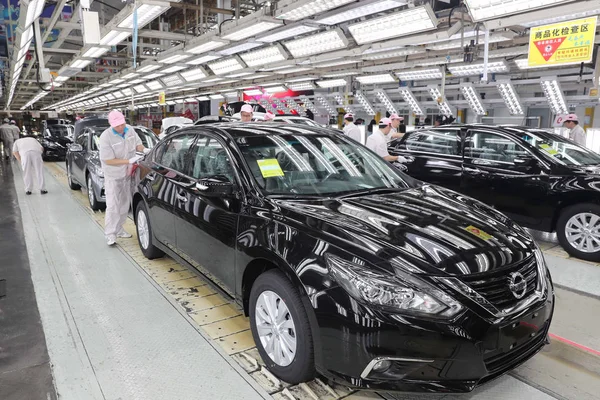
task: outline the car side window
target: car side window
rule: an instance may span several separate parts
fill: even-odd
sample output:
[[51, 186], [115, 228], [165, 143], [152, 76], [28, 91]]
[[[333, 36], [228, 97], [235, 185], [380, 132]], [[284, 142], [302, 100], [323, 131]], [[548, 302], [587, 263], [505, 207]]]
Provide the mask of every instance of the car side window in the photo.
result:
[[461, 143], [460, 132], [456, 130], [423, 130], [411, 133], [405, 142], [406, 149], [410, 151], [432, 153], [450, 155], [461, 155]]
[[230, 182], [234, 182], [234, 171], [228, 154], [226, 150], [218, 140], [202, 135], [200, 135], [193, 149], [190, 154], [190, 161], [186, 175], [193, 177], [195, 179], [204, 179], [219, 176], [224, 176], [228, 178]]
[[196, 135], [184, 135], [175, 137], [163, 145], [158, 150], [155, 157], [155, 162], [167, 168], [183, 173], [185, 170], [188, 153], [194, 142]]
[[469, 158], [486, 160], [495, 162], [514, 163], [515, 159], [530, 155], [529, 152], [513, 140], [492, 132], [480, 131], [471, 131], [465, 143], [465, 157]]
[[89, 133], [86, 131], [85, 131], [78, 137], [76, 142], [82, 146], [84, 150], [88, 150], [88, 145]]

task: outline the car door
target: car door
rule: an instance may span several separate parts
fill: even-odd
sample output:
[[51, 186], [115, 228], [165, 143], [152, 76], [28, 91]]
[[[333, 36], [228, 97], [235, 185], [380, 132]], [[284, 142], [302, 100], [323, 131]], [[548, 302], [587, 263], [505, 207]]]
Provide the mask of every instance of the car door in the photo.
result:
[[200, 134], [191, 153], [185, 176], [176, 188], [176, 216], [177, 247], [194, 266], [214, 280], [232, 295], [234, 294], [236, 280], [235, 257], [236, 233], [241, 203], [238, 198], [222, 198], [208, 197], [196, 188], [196, 181], [216, 177], [226, 177], [231, 183], [237, 183], [237, 178], [231, 162], [230, 153], [219, 139], [207, 134]]
[[450, 188], [455, 190], [460, 187], [462, 170], [462, 145], [461, 130], [457, 128], [434, 129], [414, 131], [405, 135], [396, 147], [391, 149], [390, 154], [404, 156], [407, 160], [404, 164], [407, 168], [407, 173], [416, 179]]
[[160, 144], [147, 164], [150, 170], [140, 183], [145, 189], [149, 214], [154, 235], [157, 240], [176, 251], [176, 237], [175, 222], [177, 210], [177, 190], [180, 186], [183, 179], [183, 173], [188, 153], [195, 140], [195, 134], [187, 134], [173, 137]]
[[[468, 130], [465, 140], [462, 187], [462, 192], [504, 212], [525, 226], [534, 227], [541, 223], [547, 212], [549, 187], [549, 182], [545, 164], [530, 151], [519, 143], [514, 137], [501, 132], [483, 128]], [[533, 162], [529, 165], [523, 165], [514, 161], [531, 158]]]
[[71, 171], [72, 175], [77, 182], [85, 186], [86, 185], [85, 172], [86, 160], [86, 156], [89, 150], [89, 132], [86, 128], [77, 138], [76, 143], [82, 145], [82, 151], [78, 152], [72, 152], [72, 169]]

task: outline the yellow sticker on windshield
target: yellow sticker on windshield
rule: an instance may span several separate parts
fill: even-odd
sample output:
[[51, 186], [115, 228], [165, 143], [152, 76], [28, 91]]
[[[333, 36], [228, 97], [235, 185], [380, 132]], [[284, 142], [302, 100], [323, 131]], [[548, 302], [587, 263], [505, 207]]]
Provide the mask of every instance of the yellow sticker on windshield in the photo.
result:
[[558, 154], [558, 151], [550, 146], [551, 145], [545, 144], [541, 144], [540, 147], [541, 148], [548, 153], [552, 155]]
[[463, 229], [483, 240], [490, 240], [493, 236], [490, 235], [482, 230], [479, 229], [473, 226], [469, 226]]
[[261, 171], [262, 176], [265, 178], [276, 177], [280, 177], [285, 175], [279, 164], [277, 159], [266, 159], [264, 160], [257, 160], [258, 165]]

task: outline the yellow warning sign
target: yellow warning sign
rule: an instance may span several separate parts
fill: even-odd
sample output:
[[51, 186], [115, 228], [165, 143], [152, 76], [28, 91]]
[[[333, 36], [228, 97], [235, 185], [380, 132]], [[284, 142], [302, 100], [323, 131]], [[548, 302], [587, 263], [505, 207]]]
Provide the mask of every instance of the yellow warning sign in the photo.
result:
[[473, 226], [469, 226], [463, 229], [483, 240], [488, 240], [494, 237], [490, 235], [482, 230], [479, 229]]
[[264, 160], [257, 160], [258, 165], [260, 169], [261, 173], [264, 178], [277, 177], [284, 176], [284, 173], [279, 164], [277, 159], [266, 159]]
[[165, 92], [159, 92], [159, 97], [158, 104], [162, 106], [162, 105], [166, 105], [166, 97]]
[[597, 16], [547, 25], [530, 28], [530, 32], [528, 62], [529, 67], [551, 66], [591, 62], [592, 60], [597, 20]]

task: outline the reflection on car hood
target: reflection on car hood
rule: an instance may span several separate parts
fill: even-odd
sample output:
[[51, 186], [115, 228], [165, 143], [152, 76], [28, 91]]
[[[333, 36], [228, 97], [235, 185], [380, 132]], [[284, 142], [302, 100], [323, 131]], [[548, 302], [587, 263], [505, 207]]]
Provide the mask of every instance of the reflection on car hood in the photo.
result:
[[44, 138], [44, 139], [50, 142], [57, 143], [65, 147], [68, 147], [66, 146], [72, 143], [72, 142], [69, 138], [65, 137], [57, 137], [52, 136]]
[[383, 266], [404, 268], [416, 272], [439, 274], [462, 275], [488, 271], [521, 261], [531, 256], [535, 246], [533, 240], [525, 231], [501, 214], [477, 201], [440, 187], [426, 185], [390, 194], [365, 196], [315, 201], [276, 200], [277, 205], [281, 207], [283, 216], [311, 230], [313, 235], [323, 235], [324, 240], [350, 251], [357, 256]]

